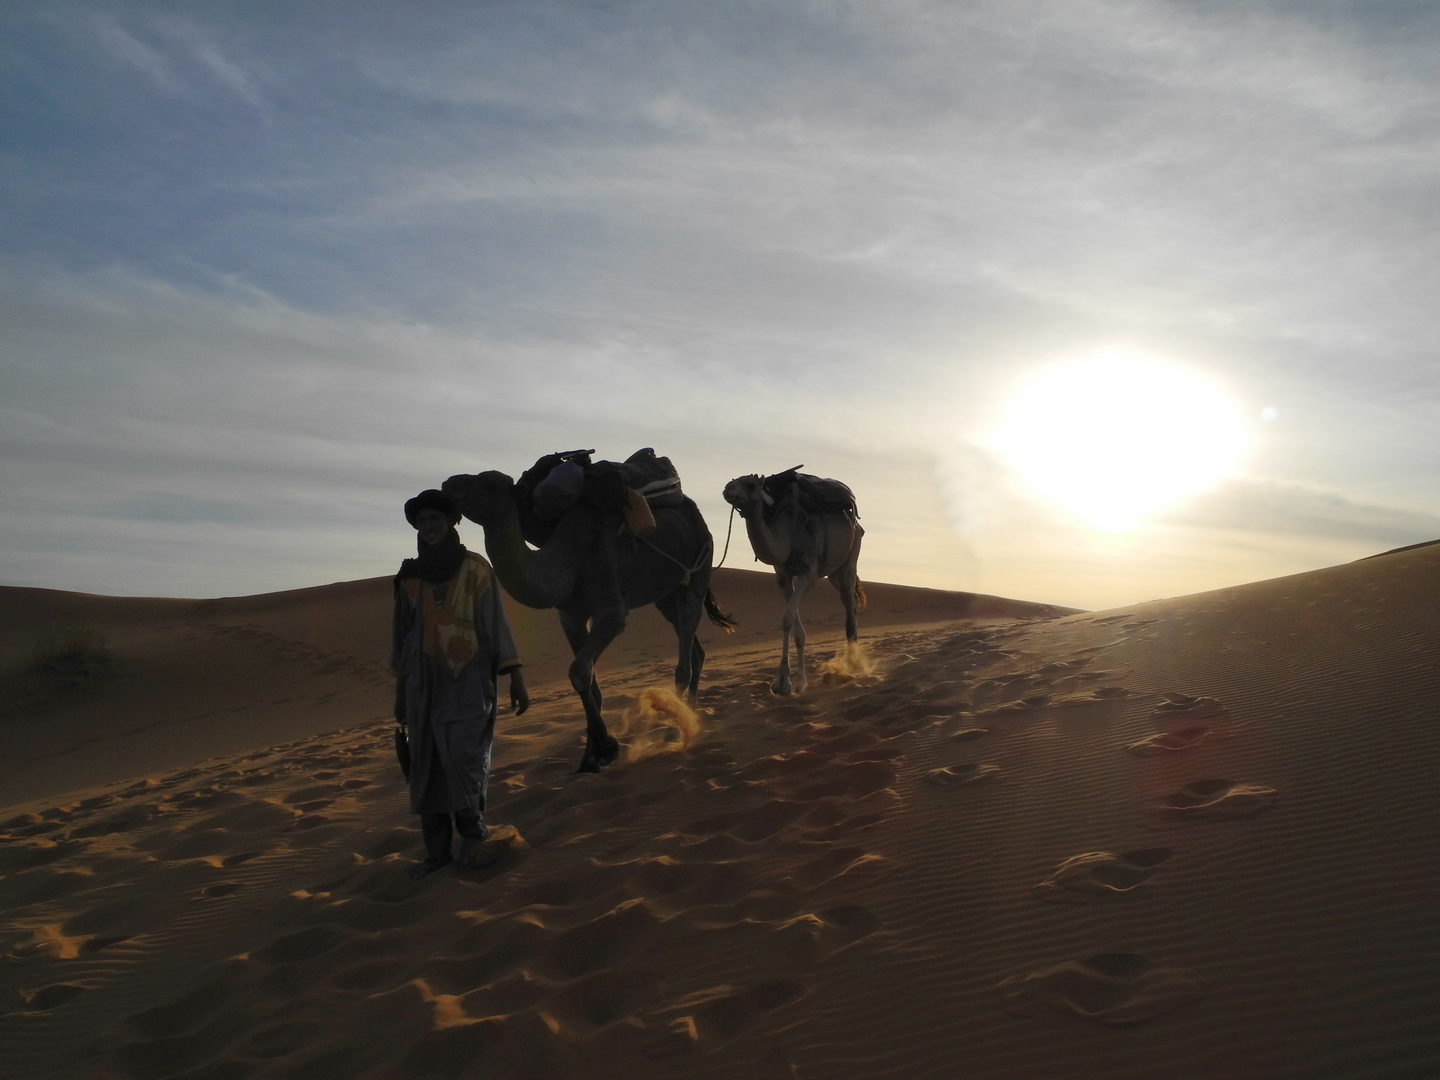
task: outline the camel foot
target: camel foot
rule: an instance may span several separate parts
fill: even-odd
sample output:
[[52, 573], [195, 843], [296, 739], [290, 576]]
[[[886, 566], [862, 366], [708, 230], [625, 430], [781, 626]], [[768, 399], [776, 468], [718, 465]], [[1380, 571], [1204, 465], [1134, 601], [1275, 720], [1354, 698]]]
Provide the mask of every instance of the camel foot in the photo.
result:
[[587, 740], [587, 746], [577, 771], [594, 773], [617, 760], [619, 753], [619, 742], [612, 736], [606, 735], [602, 740]]

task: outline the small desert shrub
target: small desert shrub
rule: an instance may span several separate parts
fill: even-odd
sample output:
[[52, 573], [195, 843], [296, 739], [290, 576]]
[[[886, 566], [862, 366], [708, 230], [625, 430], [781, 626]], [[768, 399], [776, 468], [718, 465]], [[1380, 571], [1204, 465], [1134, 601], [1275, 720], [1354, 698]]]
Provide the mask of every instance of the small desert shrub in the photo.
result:
[[65, 687], [82, 687], [94, 682], [109, 672], [113, 658], [102, 631], [92, 626], [79, 625], [63, 627], [50, 631], [37, 641], [32, 652], [31, 671], [55, 677]]

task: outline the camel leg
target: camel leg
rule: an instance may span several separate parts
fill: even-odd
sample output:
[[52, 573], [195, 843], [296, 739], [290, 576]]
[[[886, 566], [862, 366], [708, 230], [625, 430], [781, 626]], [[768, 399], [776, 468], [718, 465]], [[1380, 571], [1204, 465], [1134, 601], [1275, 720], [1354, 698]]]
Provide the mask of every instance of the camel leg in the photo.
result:
[[[813, 569], [801, 576], [783, 579], [780, 585], [788, 600], [782, 617], [782, 657], [776, 680], [772, 685], [772, 691], [781, 696], [804, 690], [806, 684], [804, 665], [804, 646], [806, 639], [803, 624], [800, 620], [798, 610], [801, 601], [817, 579]], [[789, 647], [792, 633], [795, 637], [796, 651], [796, 679], [792, 684], [792, 674], [789, 658]]]
[[690, 676], [686, 694], [687, 701], [693, 708], [696, 703], [698, 696], [698, 688], [706, 654], [697, 635], [692, 634], [691, 641], [691, 653]]
[[795, 583], [793, 579], [781, 577], [778, 582], [786, 603], [781, 622], [782, 636], [782, 650], [780, 663], [776, 678], [772, 683], [771, 689], [773, 693], [788, 696], [791, 692], [791, 672], [789, 660], [790, 618], [790, 605], [794, 595]]
[[676, 631], [678, 656], [675, 677], [676, 693], [685, 695], [692, 707], [695, 701], [698, 687], [700, 668], [703, 664], [704, 654], [696, 633], [703, 609], [703, 591], [697, 594], [692, 587], [684, 587], [655, 601], [655, 606]]
[[808, 683], [805, 659], [805, 648], [807, 641], [807, 635], [799, 611], [800, 601], [818, 579], [814, 574], [808, 574], [797, 583], [792, 630], [795, 644], [796, 658], [794, 685], [795, 692], [804, 692]]
[[847, 642], [857, 641], [858, 633], [856, 620], [858, 575], [855, 563], [853, 561], [829, 575], [829, 580], [836, 590], [841, 600], [845, 616], [845, 634]]
[[[591, 617], [585, 642], [570, 666], [569, 674], [572, 685], [591, 706], [586, 710], [587, 730], [587, 745], [578, 771], [595, 772], [617, 759], [620, 745], [609, 733], [601, 714], [598, 687], [594, 672], [595, 664], [604, 650], [625, 628], [628, 614], [624, 608], [610, 608], [597, 613]], [[582, 687], [588, 690], [594, 687], [594, 692], [587, 694], [581, 692]]]
[[575, 655], [569, 670], [570, 681], [581, 701], [586, 716], [586, 745], [578, 771], [595, 773], [618, 758], [619, 744], [609, 733], [601, 714], [602, 697], [594, 671], [595, 661], [603, 650], [625, 626], [624, 610], [606, 612], [587, 620], [583, 612], [574, 610], [560, 612], [561, 625]]
[[[578, 655], [588, 635], [588, 619], [582, 614], [574, 612], [567, 613], [563, 611], [559, 613], [562, 630], [572, 651], [572, 657]], [[591, 683], [588, 692], [590, 701], [586, 703], [586, 695], [578, 691], [584, 705], [593, 705], [594, 710], [598, 712], [602, 709], [603, 701], [598, 681], [594, 677], [592, 669]]]
[[849, 532], [848, 545], [849, 550], [843, 562], [829, 572], [828, 577], [840, 597], [845, 614], [845, 632], [847, 642], [855, 642], [858, 637], [856, 614], [859, 604], [858, 558], [864, 533], [855, 522]]

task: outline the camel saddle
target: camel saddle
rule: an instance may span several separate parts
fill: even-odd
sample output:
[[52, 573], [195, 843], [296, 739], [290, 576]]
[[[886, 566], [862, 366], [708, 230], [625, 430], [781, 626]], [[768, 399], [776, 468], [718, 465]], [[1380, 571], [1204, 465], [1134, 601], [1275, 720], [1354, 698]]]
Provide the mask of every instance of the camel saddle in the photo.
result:
[[553, 521], [575, 506], [582, 504], [599, 513], [625, 515], [631, 504], [629, 492], [637, 492], [648, 506], [655, 509], [680, 507], [684, 499], [680, 478], [669, 459], [656, 455], [653, 449], [646, 447], [633, 454], [622, 463], [591, 460], [592, 451], [571, 451], [545, 455], [521, 476], [516, 484], [518, 497], [529, 504], [541, 519]]
[[803, 466], [796, 467], [768, 476], [763, 480], [763, 488], [766, 498], [766, 519], [772, 519], [794, 497], [802, 510], [812, 514], [838, 513], [854, 521], [859, 518], [855, 497], [849, 486], [838, 480], [803, 473], [799, 471]]
[[618, 467], [627, 487], [638, 492], [652, 508], [679, 507], [683, 502], [684, 496], [679, 475], [668, 457], [657, 456], [652, 448], [646, 447], [633, 454]]

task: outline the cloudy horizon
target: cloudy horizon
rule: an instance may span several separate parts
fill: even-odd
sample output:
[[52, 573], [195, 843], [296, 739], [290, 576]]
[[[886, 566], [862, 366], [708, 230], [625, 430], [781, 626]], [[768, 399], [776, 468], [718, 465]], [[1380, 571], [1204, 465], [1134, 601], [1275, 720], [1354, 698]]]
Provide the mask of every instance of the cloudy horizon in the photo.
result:
[[[7, 200], [0, 207], [0, 397], [4, 445], [0, 583], [130, 595], [211, 596], [261, 592], [390, 573], [413, 542], [398, 510], [406, 497], [458, 471], [520, 471], [544, 452], [583, 445], [617, 459], [646, 444], [673, 458], [719, 539], [726, 529], [720, 489], [731, 476], [804, 465], [852, 484], [868, 531], [861, 577], [1098, 608], [1298, 572], [1440, 536], [1436, 279], [1440, 239], [1428, 213], [1440, 185], [1440, 10], [1408, 3], [884, 3], [170, 4], [53, 1], [9, 4], [0, 16]], [[1252, 440], [1241, 468], [1123, 533], [1092, 529], [1036, 496], [986, 447], [985, 434], [1026, 372], [1103, 349], [1126, 349], [1203, 373], [1234, 400]], [[1135, 426], [1137, 456], [1160, 449], [1155, 417]], [[754, 565], [739, 535], [727, 565]], [[1077, 409], [1074, 440], [1098, 420]]]

